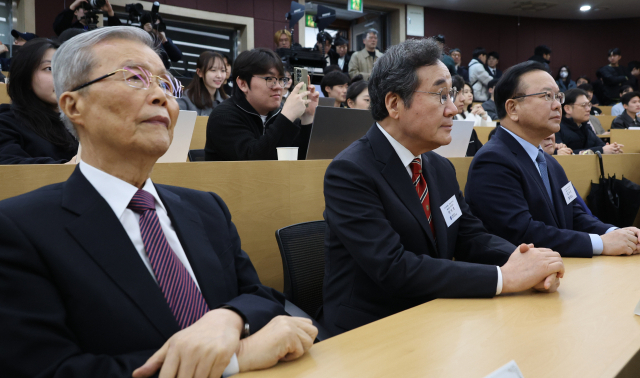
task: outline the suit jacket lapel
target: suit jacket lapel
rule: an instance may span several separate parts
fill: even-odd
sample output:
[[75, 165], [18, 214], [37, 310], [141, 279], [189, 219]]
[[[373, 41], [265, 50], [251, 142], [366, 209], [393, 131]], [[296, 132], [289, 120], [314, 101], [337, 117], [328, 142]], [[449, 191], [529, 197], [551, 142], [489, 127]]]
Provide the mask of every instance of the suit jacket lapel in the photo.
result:
[[555, 170], [549, 162], [550, 159], [547, 159], [548, 163], [547, 166], [549, 178], [555, 209], [557, 215], [556, 219], [558, 223], [558, 228], [565, 229], [568, 222], [567, 217], [572, 217], [572, 209], [571, 212], [566, 211], [567, 209], [566, 202], [562, 194], [561, 185], [556, 179]]
[[422, 155], [423, 174], [427, 183], [429, 193], [431, 210], [432, 222], [434, 222], [434, 227], [437, 239], [437, 243], [436, 244], [439, 258], [448, 258], [447, 250], [448, 246], [447, 239], [447, 225], [441, 210], [440, 211], [440, 206], [450, 198], [442, 198], [438, 185], [438, 177], [434, 166], [430, 162], [426, 153]]
[[196, 210], [181, 200], [180, 196], [156, 184], [156, 189], [166, 208], [174, 228], [192, 268], [201, 291], [210, 308], [214, 308], [218, 304], [224, 301], [225, 295], [229, 293], [226, 281], [220, 278], [224, 276], [219, 258], [216, 252], [221, 253], [225, 251], [214, 251], [206, 233], [201, 219]]
[[78, 167], [65, 184], [62, 207], [78, 215], [77, 219], [69, 224], [66, 228], [70, 234], [115, 283], [140, 309], [163, 336], [167, 339], [180, 330], [179, 326], [164, 297], [159, 287], [152, 277], [144, 264], [119, 220], [109, 205], [99, 194], [80, 172]]

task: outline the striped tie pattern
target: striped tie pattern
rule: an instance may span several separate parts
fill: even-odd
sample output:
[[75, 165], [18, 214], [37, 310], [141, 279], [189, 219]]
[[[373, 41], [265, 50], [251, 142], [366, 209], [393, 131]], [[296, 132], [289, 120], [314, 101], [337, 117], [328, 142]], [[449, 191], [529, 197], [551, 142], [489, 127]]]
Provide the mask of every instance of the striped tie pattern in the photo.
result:
[[184, 266], [171, 248], [166, 239], [155, 210], [155, 200], [152, 194], [139, 189], [130, 202], [128, 208], [140, 215], [139, 224], [144, 246], [159, 285], [164, 296], [181, 329], [188, 327], [203, 316], [209, 309], [204, 298], [193, 280]]
[[422, 173], [421, 159], [415, 158], [410, 164], [410, 168], [412, 172], [412, 178], [413, 184], [416, 189], [420, 201], [422, 205], [429, 223], [434, 239], [435, 241], [435, 232], [434, 225], [432, 221], [431, 209], [430, 204], [429, 195], [429, 191], [426, 182]]

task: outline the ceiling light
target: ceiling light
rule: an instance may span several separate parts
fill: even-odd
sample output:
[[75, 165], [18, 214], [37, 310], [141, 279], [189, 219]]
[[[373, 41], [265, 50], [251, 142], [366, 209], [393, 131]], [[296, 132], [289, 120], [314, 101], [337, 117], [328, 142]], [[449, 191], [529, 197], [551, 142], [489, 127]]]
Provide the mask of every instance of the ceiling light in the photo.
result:
[[591, 10], [591, 6], [589, 5], [584, 5], [580, 7], [580, 11], [586, 12], [590, 10]]

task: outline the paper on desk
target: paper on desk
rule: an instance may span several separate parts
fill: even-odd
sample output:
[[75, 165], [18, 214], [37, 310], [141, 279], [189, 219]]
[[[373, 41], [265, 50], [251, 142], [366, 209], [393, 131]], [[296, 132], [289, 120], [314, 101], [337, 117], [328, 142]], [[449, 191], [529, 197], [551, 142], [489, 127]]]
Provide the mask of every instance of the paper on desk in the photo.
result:
[[637, 315], [639, 315], [640, 317], [640, 303], [639, 301], [635, 308], [634, 314]]
[[630, 127], [627, 129], [632, 130], [640, 130], [640, 127]]
[[514, 360], [512, 360], [497, 370], [486, 376], [485, 378], [524, 378], [524, 377]]

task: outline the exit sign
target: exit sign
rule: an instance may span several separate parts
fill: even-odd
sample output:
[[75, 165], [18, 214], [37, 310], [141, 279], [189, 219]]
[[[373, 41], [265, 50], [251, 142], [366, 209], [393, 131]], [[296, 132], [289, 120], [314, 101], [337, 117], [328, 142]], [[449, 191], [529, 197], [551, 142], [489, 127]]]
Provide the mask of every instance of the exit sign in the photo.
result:
[[362, 12], [363, 5], [362, 0], [348, 0], [348, 10], [353, 11]]
[[313, 19], [315, 17], [312, 15], [309, 14], [305, 15], [305, 25], [308, 27], [315, 28], [316, 26], [316, 24]]

